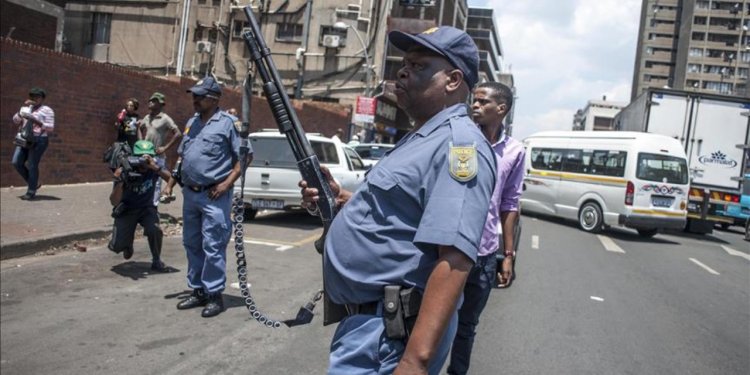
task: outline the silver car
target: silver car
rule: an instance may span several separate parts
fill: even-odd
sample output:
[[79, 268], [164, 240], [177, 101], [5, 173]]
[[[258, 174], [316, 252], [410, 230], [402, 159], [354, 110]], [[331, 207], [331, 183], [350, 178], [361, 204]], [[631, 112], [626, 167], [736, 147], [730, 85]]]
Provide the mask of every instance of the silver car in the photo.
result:
[[[298, 183], [301, 178], [294, 156], [285, 136], [274, 129], [250, 134], [248, 138], [254, 152], [253, 161], [246, 171], [246, 179], [244, 188], [245, 218], [252, 219], [260, 210], [292, 210], [300, 208], [301, 197]], [[308, 134], [307, 137], [321, 164], [328, 167], [337, 183], [347, 190], [355, 192], [363, 180], [367, 168], [357, 153], [351, 148], [344, 144], [316, 134]], [[239, 178], [235, 184], [235, 192], [239, 191], [241, 182]]]

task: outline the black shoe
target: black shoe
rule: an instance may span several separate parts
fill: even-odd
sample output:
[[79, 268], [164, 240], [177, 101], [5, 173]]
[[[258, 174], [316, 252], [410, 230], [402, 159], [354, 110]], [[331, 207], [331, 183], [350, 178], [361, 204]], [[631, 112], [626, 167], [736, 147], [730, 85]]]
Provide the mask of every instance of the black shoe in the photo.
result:
[[26, 193], [26, 194], [20, 197], [20, 199], [25, 200], [33, 200], [35, 196], [34, 194]]
[[167, 266], [162, 261], [158, 260], [152, 262], [151, 269], [153, 271], [164, 273], [169, 272], [169, 270]]
[[182, 310], [189, 309], [201, 306], [205, 306], [208, 302], [208, 299], [205, 293], [202, 289], [195, 289], [190, 297], [184, 300], [177, 304], [177, 309]]
[[224, 311], [223, 299], [221, 293], [216, 293], [208, 295], [208, 303], [201, 313], [201, 317], [207, 318], [215, 316], [219, 314]]
[[123, 258], [126, 260], [128, 260], [132, 258], [134, 251], [132, 247], [129, 247], [123, 250]]

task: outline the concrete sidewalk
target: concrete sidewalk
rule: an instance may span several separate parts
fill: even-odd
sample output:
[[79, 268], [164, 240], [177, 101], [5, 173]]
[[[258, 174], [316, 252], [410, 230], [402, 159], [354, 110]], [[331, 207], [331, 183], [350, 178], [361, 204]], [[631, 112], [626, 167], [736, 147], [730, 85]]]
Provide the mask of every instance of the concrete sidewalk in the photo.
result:
[[[43, 186], [38, 192], [35, 200], [27, 201], [19, 199], [25, 192], [25, 187], [0, 188], [0, 260], [27, 255], [43, 250], [48, 247], [61, 245], [69, 242], [104, 237], [111, 233], [113, 221], [109, 196], [112, 186], [111, 182]], [[170, 216], [179, 220], [182, 216], [182, 196], [179, 188], [174, 188], [177, 200], [168, 204], [160, 204], [159, 209], [160, 214]]]

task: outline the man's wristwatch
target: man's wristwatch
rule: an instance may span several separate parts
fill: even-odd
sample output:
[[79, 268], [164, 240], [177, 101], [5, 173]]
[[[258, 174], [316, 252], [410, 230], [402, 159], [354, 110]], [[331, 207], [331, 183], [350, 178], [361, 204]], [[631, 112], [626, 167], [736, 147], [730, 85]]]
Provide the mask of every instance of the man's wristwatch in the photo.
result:
[[515, 257], [516, 253], [514, 250], [505, 250], [504, 253], [505, 256], [508, 257]]

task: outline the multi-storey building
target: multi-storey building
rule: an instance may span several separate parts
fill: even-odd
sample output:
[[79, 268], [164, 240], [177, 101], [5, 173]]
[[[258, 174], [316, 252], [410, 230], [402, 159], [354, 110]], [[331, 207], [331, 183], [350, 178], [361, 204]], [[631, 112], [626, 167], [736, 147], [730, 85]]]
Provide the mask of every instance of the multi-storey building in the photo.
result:
[[[242, 37], [248, 26], [244, 8], [251, 5], [280, 76], [290, 97], [353, 104], [359, 96], [378, 96], [374, 126], [359, 124], [390, 134], [408, 130], [411, 126], [407, 117], [395, 105], [392, 84], [401, 63], [402, 52], [391, 47], [387, 41], [387, 32], [394, 30], [417, 33], [438, 25], [449, 25], [466, 30], [475, 40], [480, 50], [480, 80], [514, 82], [503, 66], [503, 52], [492, 9], [469, 9], [466, 0], [407, 1], [395, 0], [290, 0], [280, 1], [258, 0], [67, 0], [65, 8], [64, 50], [100, 61], [125, 66], [163, 76], [192, 76], [196, 78], [211, 75], [227, 85], [239, 86], [247, 75], [250, 57]], [[261, 92], [260, 83], [256, 80], [256, 92]]]
[[577, 131], [597, 131], [618, 130], [615, 126], [614, 118], [628, 103], [608, 101], [605, 95], [601, 100], [589, 100], [587, 104], [583, 109], [579, 109], [574, 116], [572, 130]]
[[749, 97], [748, 80], [750, 65], [750, 0], [643, 0], [634, 73], [632, 95], [633, 99], [649, 87], [663, 87], [744, 97]]

